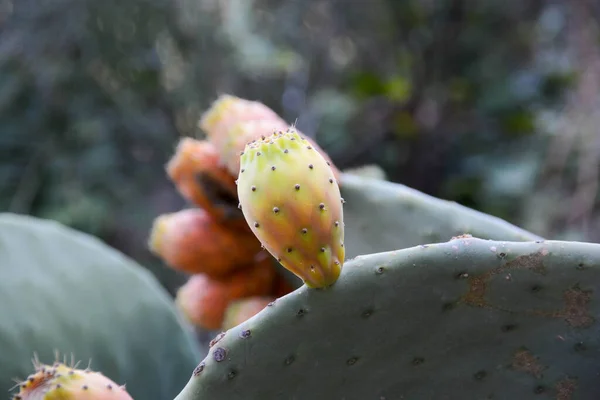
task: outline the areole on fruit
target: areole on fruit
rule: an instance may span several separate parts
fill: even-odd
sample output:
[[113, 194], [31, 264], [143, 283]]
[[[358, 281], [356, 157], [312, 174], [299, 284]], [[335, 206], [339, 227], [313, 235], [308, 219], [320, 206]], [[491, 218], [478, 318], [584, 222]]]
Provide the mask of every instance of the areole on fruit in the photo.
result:
[[321, 288], [332, 285], [339, 277], [345, 256], [344, 245], [343, 201], [338, 184], [328, 161], [305, 139], [295, 129], [291, 128], [285, 132], [279, 131], [247, 144], [240, 157], [240, 170], [237, 183], [240, 204], [247, 223], [266, 249], [286, 268], [302, 279], [308, 287]]

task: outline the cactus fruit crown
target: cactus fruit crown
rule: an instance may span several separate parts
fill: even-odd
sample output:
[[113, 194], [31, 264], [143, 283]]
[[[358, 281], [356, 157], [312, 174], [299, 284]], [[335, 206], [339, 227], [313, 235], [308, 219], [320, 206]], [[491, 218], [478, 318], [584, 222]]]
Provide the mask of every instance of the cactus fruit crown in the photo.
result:
[[329, 161], [292, 127], [286, 131], [278, 131], [247, 144], [240, 156], [240, 168], [237, 182], [240, 205], [247, 223], [265, 248], [286, 268], [302, 279], [307, 286], [313, 288], [325, 288], [335, 283], [341, 272], [345, 255], [344, 244], [343, 201], [339, 187]]
[[41, 364], [36, 357], [33, 361], [35, 372], [31, 374], [24, 380], [18, 380], [16, 387], [19, 387], [19, 392], [12, 397], [13, 400], [69, 400], [73, 399], [86, 400], [133, 400], [127, 392], [124, 385], [118, 385], [99, 372], [92, 371], [89, 367], [83, 370], [77, 369], [77, 365], [73, 362], [69, 365], [64, 362], [55, 361], [52, 365]]

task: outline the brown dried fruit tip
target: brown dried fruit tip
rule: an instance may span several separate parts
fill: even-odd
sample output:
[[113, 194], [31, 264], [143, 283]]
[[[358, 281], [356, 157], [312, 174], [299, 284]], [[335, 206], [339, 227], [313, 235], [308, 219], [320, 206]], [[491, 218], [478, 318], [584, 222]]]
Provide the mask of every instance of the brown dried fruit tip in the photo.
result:
[[214, 280], [204, 274], [193, 275], [178, 291], [176, 297], [177, 306], [191, 323], [198, 327], [209, 330], [217, 330], [222, 328], [226, 310], [232, 301], [246, 297], [259, 296], [268, 296], [271, 289], [276, 272], [270, 259], [266, 259], [255, 265], [241, 270], [222, 280]]
[[[238, 177], [240, 166], [239, 156], [247, 143], [280, 130], [285, 131], [290, 125], [280, 117], [271, 109], [262, 103], [245, 99], [230, 95], [221, 95], [202, 116], [198, 125], [206, 134], [210, 141], [214, 145], [231, 174]], [[315, 141], [299, 132], [330, 164], [336, 180], [340, 181], [340, 173], [326, 153], [321, 149]]]
[[228, 218], [244, 219], [241, 213], [237, 208], [237, 190], [234, 176], [222, 165], [218, 151], [211, 142], [187, 138], [182, 138], [178, 144], [175, 153], [166, 167], [167, 174], [176, 186], [181, 195], [189, 201], [204, 209], [217, 220]]
[[151, 251], [160, 257], [171, 268], [185, 272], [189, 274], [204, 273], [213, 278], [223, 278], [245, 265], [262, 251], [260, 243], [250, 230], [243, 230], [236, 229], [226, 222], [215, 221], [204, 209], [186, 209], [180, 211], [159, 216], [154, 221], [148, 244]]
[[232, 302], [227, 308], [222, 326], [222, 330], [228, 330], [246, 321], [260, 312], [271, 302], [276, 299], [271, 297], [255, 296]]

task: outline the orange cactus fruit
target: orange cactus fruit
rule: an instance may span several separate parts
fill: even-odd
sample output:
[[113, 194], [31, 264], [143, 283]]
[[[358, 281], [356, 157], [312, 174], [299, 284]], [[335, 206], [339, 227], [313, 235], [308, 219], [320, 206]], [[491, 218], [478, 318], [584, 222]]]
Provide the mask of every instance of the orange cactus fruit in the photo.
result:
[[272, 297], [256, 296], [233, 301], [227, 308], [222, 326], [222, 330], [228, 330], [246, 321], [257, 314], [276, 299]]
[[231, 302], [245, 297], [260, 296], [267, 296], [271, 289], [276, 272], [270, 260], [266, 260], [240, 270], [225, 279], [215, 280], [205, 274], [198, 274], [191, 276], [187, 282], [179, 289], [176, 295], [176, 304], [188, 320], [195, 326], [209, 330], [216, 330], [221, 329], [225, 316], [226, 311]]
[[205, 140], [198, 140], [187, 137], [181, 139], [176, 148], [175, 153], [166, 166], [167, 174], [183, 197], [198, 206], [204, 209], [216, 219], [228, 219], [243, 218], [237, 207], [237, 191], [235, 183], [235, 177], [222, 165], [218, 151], [213, 144]]
[[267, 119], [259, 120], [242, 121], [235, 124], [231, 127], [223, 141], [223, 145], [219, 151], [223, 161], [229, 172], [236, 175], [239, 173], [240, 165], [240, 152], [244, 149], [246, 144], [262, 136], [278, 131], [287, 129], [289, 125], [284, 121], [280, 119], [275, 120]]
[[[245, 99], [230, 95], [221, 95], [203, 115], [198, 125], [206, 134], [217, 150], [230, 173], [237, 177], [240, 167], [240, 154], [244, 149], [246, 144], [263, 136], [271, 134], [276, 131], [285, 130], [289, 125], [271, 109], [262, 103]], [[329, 157], [312, 138], [307, 137], [299, 132], [330, 164], [336, 179], [340, 179], [340, 173]]]
[[74, 366], [67, 366], [66, 364], [57, 362], [52, 365], [46, 365], [35, 362], [35, 372], [27, 377], [24, 381], [19, 383], [19, 392], [13, 396], [13, 400], [68, 400], [72, 399], [83, 400], [133, 400], [124, 387], [119, 385], [99, 372], [95, 372], [88, 369], [84, 370], [78, 369]]
[[271, 109], [265, 105], [257, 101], [253, 101], [244, 99], [231, 95], [224, 94], [218, 97], [207, 111], [202, 115], [198, 125], [206, 134], [210, 141], [214, 143], [220, 154], [228, 141], [228, 136], [229, 132], [233, 126], [241, 122], [255, 120], [262, 120], [281, 121], [281, 118]]
[[242, 230], [223, 221], [215, 221], [204, 209], [185, 209], [177, 212], [160, 215], [154, 221], [148, 243], [150, 251], [158, 256], [171, 268], [190, 274], [203, 273], [215, 278], [224, 277], [252, 261], [261, 251], [261, 244], [248, 228]]

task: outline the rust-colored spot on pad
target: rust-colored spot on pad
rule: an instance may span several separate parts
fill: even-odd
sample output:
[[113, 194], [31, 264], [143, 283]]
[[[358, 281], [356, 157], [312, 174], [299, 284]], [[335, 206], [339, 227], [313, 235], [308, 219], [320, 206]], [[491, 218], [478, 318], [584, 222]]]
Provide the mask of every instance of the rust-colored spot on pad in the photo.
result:
[[462, 296], [458, 303], [462, 303], [474, 307], [488, 308], [506, 312], [535, 316], [564, 319], [570, 326], [580, 328], [587, 328], [593, 325], [596, 321], [594, 317], [589, 313], [588, 307], [593, 295], [592, 291], [583, 290], [577, 286], [567, 289], [563, 294], [564, 305], [561, 310], [553, 311], [545, 311], [537, 310], [519, 311], [509, 310], [489, 303], [486, 297], [487, 291], [492, 277], [512, 271], [517, 270], [529, 270], [537, 274], [545, 275], [548, 272], [543, 263], [543, 258], [550, 253], [545, 247], [536, 253], [528, 255], [520, 256], [500, 267], [495, 268], [483, 274], [476, 276], [469, 276], [467, 293]]
[[540, 378], [545, 367], [540, 364], [537, 357], [534, 356], [529, 350], [525, 349], [519, 349], [513, 356], [512, 363], [511, 365], [513, 369], [530, 374], [536, 378]]
[[572, 400], [573, 395], [577, 388], [577, 380], [570, 378], [565, 378], [558, 382], [556, 386], [556, 400]]

